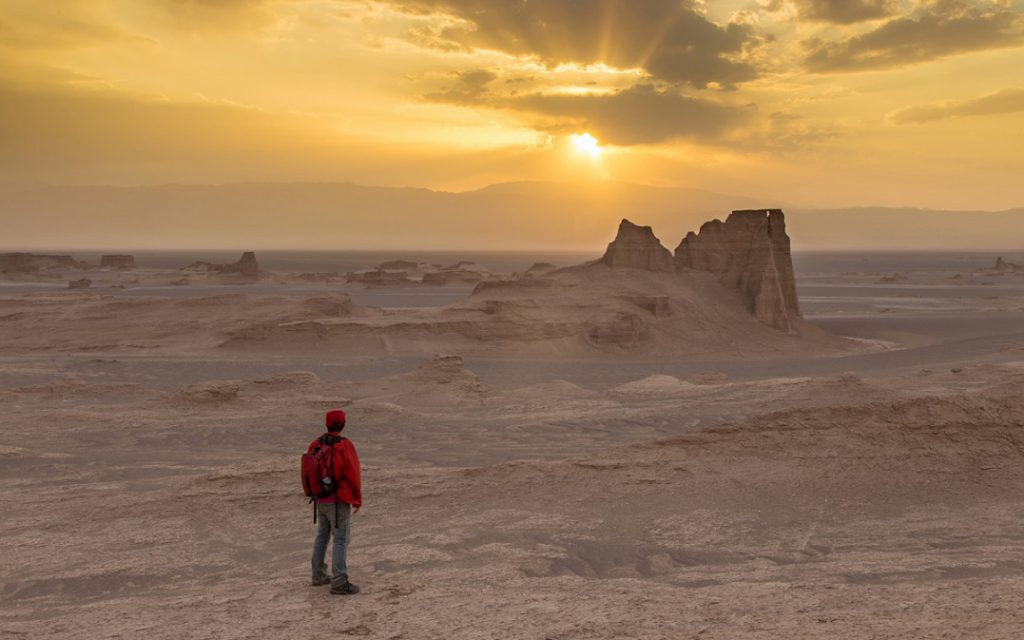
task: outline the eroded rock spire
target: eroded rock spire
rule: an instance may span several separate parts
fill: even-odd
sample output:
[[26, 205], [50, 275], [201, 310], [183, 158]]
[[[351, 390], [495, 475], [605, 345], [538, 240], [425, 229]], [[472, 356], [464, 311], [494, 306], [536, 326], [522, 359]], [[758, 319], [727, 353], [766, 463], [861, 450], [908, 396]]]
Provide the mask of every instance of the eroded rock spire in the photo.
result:
[[601, 261], [608, 266], [616, 268], [633, 268], [654, 271], [663, 271], [670, 272], [674, 270], [674, 265], [672, 255], [660, 242], [653, 232], [650, 226], [638, 226], [626, 219], [622, 219], [616, 237], [609, 245]]

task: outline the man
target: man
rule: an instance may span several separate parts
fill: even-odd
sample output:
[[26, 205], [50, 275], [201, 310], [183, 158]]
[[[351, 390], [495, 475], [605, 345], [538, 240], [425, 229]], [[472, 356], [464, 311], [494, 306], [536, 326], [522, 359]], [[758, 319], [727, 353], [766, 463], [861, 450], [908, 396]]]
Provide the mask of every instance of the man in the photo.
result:
[[[317, 586], [331, 584], [330, 593], [338, 595], [358, 594], [359, 588], [349, 581], [346, 561], [347, 547], [350, 535], [350, 517], [352, 513], [358, 512], [361, 506], [361, 485], [359, 460], [354, 446], [351, 441], [339, 435], [346, 425], [346, 416], [343, 410], [338, 409], [326, 412], [327, 433], [311, 442], [310, 449], [317, 444], [332, 446], [333, 464], [332, 478], [336, 481], [337, 491], [331, 496], [316, 499], [318, 529], [314, 544], [312, 560], [312, 585]], [[326, 549], [333, 532], [334, 539], [332, 557], [332, 576], [328, 577], [325, 559]]]

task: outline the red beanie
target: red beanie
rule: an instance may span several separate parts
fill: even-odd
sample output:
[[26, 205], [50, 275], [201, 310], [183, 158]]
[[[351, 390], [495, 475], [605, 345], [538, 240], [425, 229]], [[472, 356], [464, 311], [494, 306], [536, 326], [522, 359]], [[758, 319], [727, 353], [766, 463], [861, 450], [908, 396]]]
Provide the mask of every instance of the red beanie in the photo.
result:
[[325, 422], [326, 426], [330, 427], [333, 425], [339, 425], [344, 426], [346, 422], [346, 415], [344, 411], [340, 409], [334, 409], [336, 410], [331, 410], [326, 413]]

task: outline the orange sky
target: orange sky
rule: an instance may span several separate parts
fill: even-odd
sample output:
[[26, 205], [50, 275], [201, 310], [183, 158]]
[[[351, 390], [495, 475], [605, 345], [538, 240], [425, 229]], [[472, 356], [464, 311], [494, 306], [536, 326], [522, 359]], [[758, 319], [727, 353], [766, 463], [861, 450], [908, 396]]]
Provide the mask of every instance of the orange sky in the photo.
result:
[[1024, 205], [1020, 176], [1024, 174], [1024, 1], [935, 0], [178, 0], [0, 0], [0, 184], [137, 184], [308, 180], [460, 190], [513, 180], [601, 180], [699, 188], [813, 206], [878, 205], [997, 209]]

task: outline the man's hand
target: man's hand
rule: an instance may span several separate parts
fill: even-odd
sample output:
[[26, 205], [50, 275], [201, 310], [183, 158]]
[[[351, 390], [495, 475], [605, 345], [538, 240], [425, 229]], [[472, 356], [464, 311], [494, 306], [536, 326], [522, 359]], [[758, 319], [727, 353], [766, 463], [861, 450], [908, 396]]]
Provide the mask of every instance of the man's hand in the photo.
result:
[[359, 512], [361, 508], [361, 506], [354, 506], [353, 509], [353, 514], [355, 514]]

